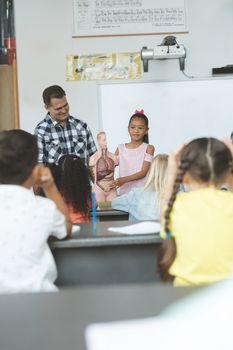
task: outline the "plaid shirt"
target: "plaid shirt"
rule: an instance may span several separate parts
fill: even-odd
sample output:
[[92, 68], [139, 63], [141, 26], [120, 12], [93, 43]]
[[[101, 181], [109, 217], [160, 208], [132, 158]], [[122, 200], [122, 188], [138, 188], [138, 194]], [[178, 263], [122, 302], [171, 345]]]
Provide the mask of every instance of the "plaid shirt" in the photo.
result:
[[84, 122], [71, 116], [68, 117], [68, 119], [63, 127], [57, 122], [51, 118], [49, 114], [47, 114], [44, 120], [39, 123], [36, 127], [35, 132], [38, 142], [39, 154], [38, 163], [52, 163], [57, 161], [59, 157], [65, 154], [74, 154], [85, 160], [86, 165], [88, 162], [88, 158], [97, 151], [95, 143], [88, 125]]

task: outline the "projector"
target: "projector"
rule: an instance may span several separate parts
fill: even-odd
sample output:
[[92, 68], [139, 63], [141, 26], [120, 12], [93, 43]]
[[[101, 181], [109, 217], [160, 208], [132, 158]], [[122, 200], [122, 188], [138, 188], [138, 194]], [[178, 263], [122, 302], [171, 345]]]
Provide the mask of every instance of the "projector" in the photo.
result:
[[185, 63], [186, 51], [184, 45], [179, 45], [176, 40], [177, 39], [173, 36], [167, 36], [160, 45], [158, 45], [153, 49], [148, 49], [147, 47], [143, 47], [141, 51], [141, 58], [143, 62], [143, 68], [144, 72], [148, 72], [148, 61], [151, 60], [156, 60], [175, 59], [179, 59], [180, 69], [182, 71], [184, 71]]

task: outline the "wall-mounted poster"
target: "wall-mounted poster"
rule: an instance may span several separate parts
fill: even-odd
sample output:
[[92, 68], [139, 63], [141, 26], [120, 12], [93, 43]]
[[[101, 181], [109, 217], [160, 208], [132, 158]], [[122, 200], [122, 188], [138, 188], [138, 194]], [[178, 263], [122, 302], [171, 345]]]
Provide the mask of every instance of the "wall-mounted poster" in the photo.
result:
[[124, 53], [103, 53], [99, 54], [77, 55], [66, 55], [66, 80], [69, 81], [94, 80], [124, 80], [137, 79], [141, 78], [142, 72], [140, 52], [128, 52]]
[[125, 35], [142, 35], [172, 33], [182, 33], [187, 32], [187, 25], [185, 0], [73, 0], [74, 26], [74, 37], [104, 36]]

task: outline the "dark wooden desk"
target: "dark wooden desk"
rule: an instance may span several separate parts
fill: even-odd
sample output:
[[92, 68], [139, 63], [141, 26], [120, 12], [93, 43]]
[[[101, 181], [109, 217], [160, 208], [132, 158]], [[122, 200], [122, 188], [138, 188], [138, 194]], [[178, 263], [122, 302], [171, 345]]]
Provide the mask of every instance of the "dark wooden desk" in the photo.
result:
[[[120, 220], [118, 221], [128, 220], [129, 218], [129, 213], [127, 212], [122, 211], [109, 208], [110, 209], [99, 209], [96, 211], [96, 215], [97, 221], [111, 221]], [[91, 211], [90, 211], [90, 217], [92, 220], [93, 216], [93, 212]]]
[[141, 285], [110, 287], [98, 287], [80, 288], [76, 290], [65, 290], [58, 293], [24, 294], [20, 294], [4, 296], [0, 295], [0, 341], [2, 350], [86, 350], [84, 335], [85, 328], [88, 324], [96, 322], [104, 322], [156, 316], [167, 306], [175, 301], [193, 293], [195, 289], [187, 288], [177, 288], [149, 284], [151, 285]]
[[51, 243], [52, 250], [58, 269], [58, 278], [56, 282], [57, 286], [91, 285], [133, 283], [141, 283], [161, 281], [157, 272], [156, 261], [157, 252], [161, 243], [161, 240], [158, 233], [142, 235], [124, 235], [111, 232], [107, 230], [109, 226], [123, 226], [131, 222], [125, 222], [115, 221], [113, 222], [96, 222], [96, 232], [93, 223], [85, 224], [80, 224], [81, 230], [64, 241], [55, 241]]

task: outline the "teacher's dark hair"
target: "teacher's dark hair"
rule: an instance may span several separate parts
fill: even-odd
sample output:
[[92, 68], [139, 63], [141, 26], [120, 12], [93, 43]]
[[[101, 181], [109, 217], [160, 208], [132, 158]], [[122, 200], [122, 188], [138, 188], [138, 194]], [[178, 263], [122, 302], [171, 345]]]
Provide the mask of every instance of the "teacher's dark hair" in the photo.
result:
[[54, 85], [49, 87], [44, 90], [42, 95], [44, 103], [47, 107], [49, 107], [51, 102], [51, 99], [54, 98], [60, 99], [61, 98], [66, 95], [65, 91], [59, 86], [58, 85]]

